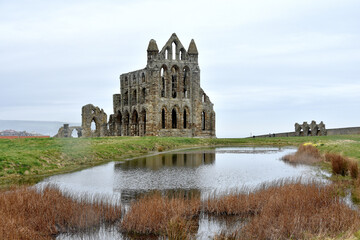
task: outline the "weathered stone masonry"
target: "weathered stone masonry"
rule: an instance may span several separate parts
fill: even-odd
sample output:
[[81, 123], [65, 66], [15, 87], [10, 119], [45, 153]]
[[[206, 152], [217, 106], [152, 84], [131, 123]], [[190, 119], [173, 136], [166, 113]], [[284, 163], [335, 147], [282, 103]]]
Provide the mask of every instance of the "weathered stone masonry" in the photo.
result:
[[[193, 137], [215, 137], [215, 113], [213, 109], [213, 104], [200, 86], [200, 71], [198, 63], [198, 51], [195, 42], [191, 39], [187, 52], [174, 32], [160, 52], [155, 40], [150, 40], [147, 51], [147, 66], [143, 69], [120, 75], [120, 94], [113, 94], [113, 109], [114, 113], [110, 115], [108, 124], [106, 112], [90, 104], [83, 106], [82, 111], [82, 131], [80, 135], [87, 137], [112, 136], [170, 136]], [[91, 129], [92, 124], [96, 125], [96, 129]], [[71, 134], [64, 134], [67, 136], [71, 137]], [[64, 135], [59, 132], [59, 136]]]
[[150, 40], [147, 51], [147, 66], [143, 69], [123, 74], [120, 77], [120, 94], [115, 94], [113, 98], [114, 114], [110, 115], [109, 126], [109, 134], [115, 136], [156, 136], [215, 137], [215, 113], [213, 109], [213, 105], [209, 98], [200, 86], [200, 71], [198, 63], [198, 52], [194, 40], [191, 41], [187, 52], [175, 33], [173, 34], [160, 52], [155, 40]]

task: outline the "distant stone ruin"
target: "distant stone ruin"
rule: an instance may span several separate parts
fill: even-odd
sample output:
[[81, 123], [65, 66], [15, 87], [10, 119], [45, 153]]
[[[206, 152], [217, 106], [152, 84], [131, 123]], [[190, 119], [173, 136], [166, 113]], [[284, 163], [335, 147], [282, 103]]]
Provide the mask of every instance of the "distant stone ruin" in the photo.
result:
[[58, 131], [58, 133], [53, 137], [65, 138], [69, 138], [73, 136], [73, 132], [75, 131], [77, 135], [77, 137], [82, 137], [82, 127], [78, 126], [71, 126], [70, 128], [69, 124], [64, 124]]
[[295, 136], [325, 136], [327, 135], [327, 131], [325, 127], [325, 125], [322, 121], [318, 124], [315, 123], [317, 122], [313, 120], [310, 125], [306, 122], [303, 122], [303, 124], [295, 123]]

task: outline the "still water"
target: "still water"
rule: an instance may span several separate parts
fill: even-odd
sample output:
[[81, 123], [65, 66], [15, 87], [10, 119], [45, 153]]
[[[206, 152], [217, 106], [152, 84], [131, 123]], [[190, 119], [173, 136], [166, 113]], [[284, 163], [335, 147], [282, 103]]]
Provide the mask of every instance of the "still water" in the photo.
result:
[[[285, 178], [322, 179], [325, 173], [316, 167], [304, 165], [291, 165], [282, 161], [281, 157], [287, 154], [293, 153], [297, 150], [293, 148], [235, 147], [228, 147], [224, 148], [200, 149], [171, 152], [129, 160], [122, 162], [113, 162], [77, 172], [49, 177], [38, 185], [50, 183], [55, 184], [61, 189], [74, 194], [94, 194], [108, 197], [108, 199], [120, 199], [121, 203], [126, 206], [140, 194], [154, 190], [166, 192], [182, 191], [194, 193], [204, 198], [212, 193], [221, 194], [238, 189], [251, 189], [263, 183]], [[212, 233], [221, 229], [223, 222], [210, 220], [205, 217], [199, 220], [198, 236], [202, 239], [210, 238]], [[114, 234], [108, 239], [115, 238], [116, 234], [112, 233], [102, 233], [101, 238], [107, 239], [106, 234]], [[72, 239], [77, 238], [63, 235], [58, 239]], [[116, 238], [122, 239], [119, 233]]]

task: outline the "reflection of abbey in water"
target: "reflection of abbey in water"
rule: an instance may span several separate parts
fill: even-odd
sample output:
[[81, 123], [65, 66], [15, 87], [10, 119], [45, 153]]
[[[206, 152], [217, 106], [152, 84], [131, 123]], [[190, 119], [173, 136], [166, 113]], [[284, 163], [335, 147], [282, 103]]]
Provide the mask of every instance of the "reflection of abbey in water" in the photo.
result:
[[[200, 197], [201, 191], [193, 185], [201, 182], [198, 174], [193, 174], [196, 172], [196, 168], [206, 165], [211, 165], [215, 163], [215, 152], [205, 153], [187, 153], [163, 154], [136, 159], [115, 164], [115, 176], [114, 191], [121, 193], [121, 199], [122, 203], [128, 203], [142, 195], [151, 192], [155, 190], [168, 196], [173, 195], [183, 195], [189, 197]], [[184, 171], [180, 181], [183, 185], [182, 189], [179, 191], [178, 187], [179, 181], [178, 176], [173, 174], [175, 169], [183, 169]]]
[[188, 167], [193, 168], [198, 167], [202, 165], [213, 164], [215, 161], [215, 153], [179, 153], [177, 154], [165, 154], [136, 159], [116, 164], [115, 167], [124, 170], [143, 168], [154, 170], [157, 170], [163, 167]]

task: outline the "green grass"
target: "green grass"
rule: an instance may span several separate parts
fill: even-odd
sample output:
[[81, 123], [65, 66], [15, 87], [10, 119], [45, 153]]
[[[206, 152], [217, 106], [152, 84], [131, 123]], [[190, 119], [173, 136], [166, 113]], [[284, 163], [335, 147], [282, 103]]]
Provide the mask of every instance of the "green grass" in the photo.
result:
[[310, 142], [318, 144], [318, 148], [323, 152], [337, 152], [354, 159], [360, 160], [360, 135], [352, 136], [302, 137], [267, 138], [225, 139], [214, 139], [163, 137], [116, 137], [94, 138], [52, 138], [6, 139], [0, 139], [0, 185], [4, 185], [18, 183], [33, 183], [47, 176], [55, 174], [73, 171], [101, 164], [106, 162], [115, 160], [117, 161], [153, 152], [182, 148], [187, 148], [199, 146], [226, 146], [230, 145], [245, 146], [298, 146], [305, 142]]

